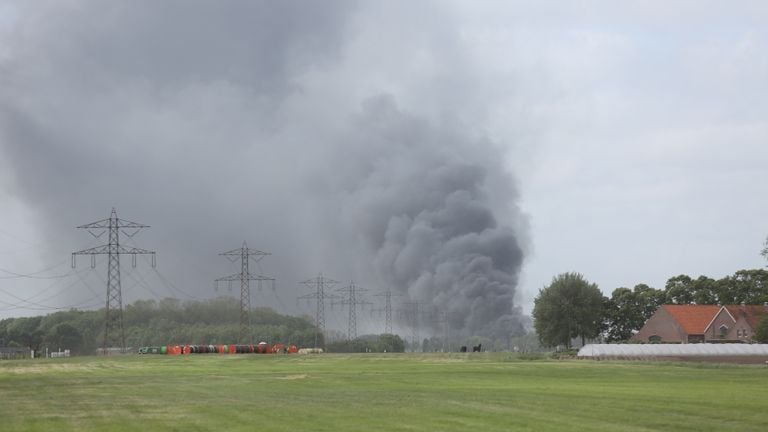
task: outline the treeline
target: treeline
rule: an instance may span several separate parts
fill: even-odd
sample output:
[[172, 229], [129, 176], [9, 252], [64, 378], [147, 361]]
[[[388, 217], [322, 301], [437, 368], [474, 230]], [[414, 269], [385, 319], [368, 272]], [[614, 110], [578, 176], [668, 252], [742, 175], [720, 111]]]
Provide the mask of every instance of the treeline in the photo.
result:
[[658, 307], [664, 304], [763, 304], [768, 301], [768, 271], [763, 269], [739, 270], [732, 275], [716, 280], [703, 275], [695, 279], [683, 274], [670, 278], [663, 289], [656, 289], [644, 284], [638, 284], [632, 288], [622, 287], [615, 289], [609, 298], [604, 296], [595, 284], [587, 282], [579, 273], [565, 273], [554, 278], [551, 285], [541, 290], [535, 301], [533, 313], [535, 330], [541, 342], [546, 346], [564, 345], [569, 347], [572, 339], [579, 338], [583, 341], [600, 337], [609, 342], [627, 341], [652, 316]]
[[[209, 344], [230, 343], [238, 341], [239, 325], [239, 301], [231, 298], [220, 298], [202, 301], [181, 301], [171, 298], [160, 300], [140, 300], [124, 307], [123, 317], [127, 347], [174, 344]], [[37, 351], [68, 349], [74, 354], [93, 354], [102, 343], [104, 327], [104, 309], [90, 311], [72, 310], [58, 312], [44, 316], [5, 319], [0, 322], [0, 346], [15, 347], [28, 347]], [[269, 308], [255, 308], [251, 314], [253, 340], [274, 343], [294, 344], [304, 347], [314, 346], [315, 326], [310, 318], [282, 315]]]
[[380, 335], [368, 335], [359, 337], [353, 340], [341, 340], [328, 343], [326, 347], [327, 352], [340, 353], [383, 353], [404, 352], [405, 348], [405, 343], [398, 335], [390, 334], [382, 334]]

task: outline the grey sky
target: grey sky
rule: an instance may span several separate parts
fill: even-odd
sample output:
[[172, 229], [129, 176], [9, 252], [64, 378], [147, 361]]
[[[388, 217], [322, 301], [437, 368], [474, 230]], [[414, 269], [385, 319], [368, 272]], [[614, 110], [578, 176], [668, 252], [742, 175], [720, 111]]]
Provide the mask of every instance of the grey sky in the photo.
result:
[[[380, 267], [387, 251], [365, 237], [393, 219], [375, 220], [388, 190], [402, 197], [414, 183], [413, 196], [432, 187], [416, 175], [419, 167], [460, 166], [459, 161], [483, 171], [477, 191], [468, 201], [491, 213], [498, 228], [510, 230], [525, 253], [515, 303], [529, 311], [536, 292], [560, 272], [579, 271], [606, 291], [643, 282], [659, 288], [676, 273], [717, 277], [766, 264], [757, 253], [767, 232], [768, 160], [768, 7], [762, 2], [579, 2], [579, 7], [563, 2], [314, 2], [9, 2], [0, 5], [0, 268], [26, 274], [63, 262], [56, 270], [68, 272], [68, 252], [89, 246], [88, 235], [72, 227], [106, 217], [114, 205], [122, 217], [154, 226], [136, 239], [137, 245], [158, 250], [159, 271], [194, 296], [214, 296], [211, 280], [234, 271], [218, 254], [242, 243], [275, 253], [262, 262], [264, 273], [277, 275], [280, 304], [267, 292], [261, 298], [279, 309], [295, 310], [296, 282], [321, 270], [338, 279], [353, 279], [377, 289], [387, 278]], [[66, 288], [43, 280], [0, 279], [0, 289], [26, 299], [26, 293], [46, 292], [31, 301], [61, 305], [91, 298], [88, 293], [46, 297]], [[153, 297], [129, 280], [125, 297]], [[375, 173], [405, 180], [378, 189]], [[33, 309], [9, 309], [0, 316], [39, 313]], [[0, 301], [29, 304], [1, 292]], [[388, 145], [413, 142], [421, 144], [399, 150]], [[435, 271], [428, 262], [412, 272]], [[406, 270], [400, 283], [416, 284]], [[100, 282], [94, 278], [89, 284], [101, 294]]]

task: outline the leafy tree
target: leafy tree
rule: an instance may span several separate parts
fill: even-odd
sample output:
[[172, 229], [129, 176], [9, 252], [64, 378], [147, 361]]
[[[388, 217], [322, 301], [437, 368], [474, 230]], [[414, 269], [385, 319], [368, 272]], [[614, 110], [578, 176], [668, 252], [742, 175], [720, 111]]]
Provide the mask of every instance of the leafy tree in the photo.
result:
[[14, 345], [26, 347], [39, 352], [42, 341], [43, 333], [40, 326], [43, 317], [36, 317], [16, 318], [7, 328], [7, 333], [9, 341], [9, 345]]
[[768, 315], [763, 318], [755, 329], [755, 334], [754, 332], [753, 340], [759, 343], [768, 343]]
[[723, 285], [718, 281], [702, 275], [695, 279], [685, 275], [679, 275], [669, 279], [666, 285], [665, 292], [667, 301], [674, 304], [716, 304], [722, 301], [721, 298], [724, 295], [723, 290]]
[[639, 284], [635, 286], [633, 291], [638, 298], [638, 301], [642, 309], [643, 320], [646, 321], [654, 314], [659, 307], [667, 302], [666, 295], [664, 291], [653, 288], [645, 284]]
[[673, 304], [691, 304], [694, 302], [694, 298], [692, 286], [693, 282], [689, 276], [681, 274], [673, 277], [668, 280], [665, 286], [666, 300]]
[[392, 334], [380, 334], [378, 341], [378, 347], [377, 351], [382, 352], [404, 352], [405, 349], [404, 342], [398, 335]]
[[361, 336], [353, 340], [340, 340], [328, 343], [326, 347], [328, 352], [341, 353], [354, 353], [377, 352], [404, 352], [405, 345], [403, 341], [399, 336], [391, 334], [383, 334], [379, 335], [369, 335]]
[[638, 300], [638, 296], [628, 288], [622, 287], [614, 290], [610, 298], [606, 303], [607, 332], [606, 339], [610, 342], [621, 341], [629, 339], [633, 334], [645, 321], [642, 312], [642, 306]]
[[80, 352], [83, 344], [83, 337], [79, 330], [72, 325], [66, 322], [62, 322], [53, 326], [45, 336], [45, 341], [50, 348], [55, 349], [68, 349], [75, 353]]
[[597, 337], [601, 330], [604, 314], [604, 298], [596, 284], [590, 283], [579, 273], [564, 273], [555, 277], [550, 285], [541, 290], [535, 300], [533, 313], [535, 330], [542, 344], [549, 346], [564, 345], [569, 349], [573, 338], [580, 337], [583, 345], [586, 339]]
[[606, 318], [607, 324], [606, 339], [611, 342], [628, 340], [641, 327], [665, 301], [666, 297], [664, 291], [654, 289], [645, 284], [637, 284], [633, 290], [624, 287], [615, 289], [606, 305]]
[[766, 239], [764, 243], [764, 246], [761, 252], [761, 254], [767, 261], [768, 259], [768, 237], [766, 237]]
[[761, 304], [768, 301], [768, 271], [764, 269], [752, 269], [750, 270], [739, 270], [732, 276], [728, 276], [718, 281], [721, 288], [721, 304], [737, 304], [741, 303], [752, 304]]

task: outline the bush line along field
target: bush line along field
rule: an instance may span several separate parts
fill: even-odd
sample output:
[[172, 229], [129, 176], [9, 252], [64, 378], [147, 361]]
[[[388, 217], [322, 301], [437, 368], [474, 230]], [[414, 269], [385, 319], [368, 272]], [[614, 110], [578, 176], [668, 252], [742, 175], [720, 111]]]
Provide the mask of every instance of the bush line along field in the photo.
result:
[[768, 383], [768, 367], [701, 364], [523, 360], [502, 353], [454, 354], [247, 355], [155, 356], [94, 357], [0, 362], [0, 417], [3, 431], [149, 431], [265, 430], [360, 431], [438, 430], [527, 431], [700, 431], [715, 430], [768, 431], [765, 394]]

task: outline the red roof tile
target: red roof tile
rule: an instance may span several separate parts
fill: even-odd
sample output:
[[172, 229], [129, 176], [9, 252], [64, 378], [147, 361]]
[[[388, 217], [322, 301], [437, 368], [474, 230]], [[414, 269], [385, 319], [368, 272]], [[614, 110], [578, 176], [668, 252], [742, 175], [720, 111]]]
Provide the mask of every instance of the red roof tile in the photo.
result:
[[725, 305], [726, 308], [733, 317], [738, 320], [741, 315], [745, 317], [747, 322], [753, 330], [756, 328], [762, 319], [768, 312], [768, 307], [761, 305]]
[[700, 335], [704, 333], [707, 326], [715, 316], [721, 308], [721, 306], [715, 305], [663, 305], [666, 311], [675, 318], [675, 319], [683, 328], [688, 335]]

